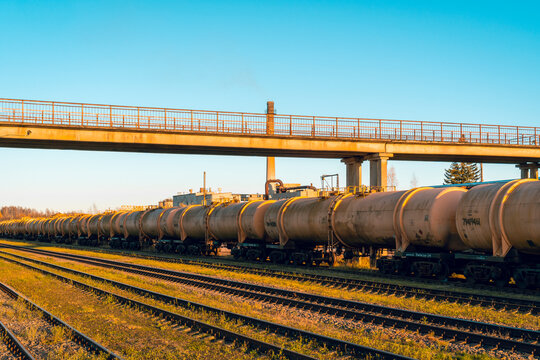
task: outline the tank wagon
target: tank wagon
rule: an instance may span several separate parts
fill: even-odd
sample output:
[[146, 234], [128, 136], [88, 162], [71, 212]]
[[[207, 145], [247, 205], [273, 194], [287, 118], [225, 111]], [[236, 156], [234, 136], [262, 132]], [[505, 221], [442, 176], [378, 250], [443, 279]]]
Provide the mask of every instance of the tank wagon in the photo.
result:
[[219, 247], [227, 246], [235, 258], [273, 262], [279, 264], [290, 263], [308, 265], [333, 264], [339, 255], [349, 258], [359, 254], [374, 256], [381, 248], [391, 255], [377, 258], [376, 265], [381, 272], [444, 279], [453, 273], [462, 274], [471, 282], [507, 284], [512, 278], [519, 287], [540, 287], [540, 181], [530, 179], [504, 182], [480, 184], [469, 189], [458, 187], [422, 187], [404, 191], [335, 194], [317, 197], [298, 197], [281, 200], [269, 200], [201, 205], [90, 215], [60, 216], [49, 218], [10, 220], [0, 222], [0, 236], [13, 238], [71, 243], [76, 240], [81, 244], [96, 246], [106, 244], [113, 248], [138, 249], [152, 246], [158, 251], [182, 254], [205, 255], [217, 254]]

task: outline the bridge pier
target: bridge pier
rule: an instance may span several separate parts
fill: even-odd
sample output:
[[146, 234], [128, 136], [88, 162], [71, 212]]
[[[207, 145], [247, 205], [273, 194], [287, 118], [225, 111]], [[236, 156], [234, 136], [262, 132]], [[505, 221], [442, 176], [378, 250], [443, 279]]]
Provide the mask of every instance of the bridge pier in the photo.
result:
[[521, 173], [521, 178], [524, 179], [530, 178], [534, 179], [538, 179], [538, 170], [540, 166], [540, 163], [532, 162], [530, 163], [522, 163], [515, 166], [520, 169]]
[[368, 155], [365, 159], [370, 161], [370, 187], [379, 187], [383, 191], [387, 191], [387, 160], [394, 155], [389, 153], [380, 153], [376, 154]]
[[393, 157], [393, 154], [389, 153], [377, 153], [362, 157], [355, 157], [345, 158], [341, 160], [346, 166], [346, 187], [360, 187], [362, 184], [362, 162], [369, 160], [370, 164], [370, 186], [381, 188], [381, 190], [386, 191], [387, 189], [387, 162], [389, 158]]
[[352, 157], [350, 158], [345, 158], [341, 160], [346, 166], [346, 187], [354, 187], [358, 189], [362, 184], [362, 167], [363, 159], [356, 157]]

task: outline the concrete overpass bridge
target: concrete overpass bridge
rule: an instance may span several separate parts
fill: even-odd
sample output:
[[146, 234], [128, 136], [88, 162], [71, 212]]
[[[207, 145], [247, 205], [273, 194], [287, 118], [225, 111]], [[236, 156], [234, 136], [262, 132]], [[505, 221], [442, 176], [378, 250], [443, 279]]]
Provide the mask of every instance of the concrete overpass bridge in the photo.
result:
[[274, 114], [273, 103], [269, 102], [267, 114], [92, 104], [12, 99], [0, 99], [0, 147], [139, 152], [229, 155], [269, 156], [267, 177], [273, 178], [273, 157], [278, 156], [342, 159], [347, 168], [347, 186], [360, 186], [363, 161], [370, 161], [370, 185], [386, 187], [386, 165], [388, 160], [443, 161], [458, 161], [492, 163], [515, 163], [521, 170], [522, 177], [537, 177], [540, 158], [540, 128], [503, 125], [469, 124], [441, 122]]

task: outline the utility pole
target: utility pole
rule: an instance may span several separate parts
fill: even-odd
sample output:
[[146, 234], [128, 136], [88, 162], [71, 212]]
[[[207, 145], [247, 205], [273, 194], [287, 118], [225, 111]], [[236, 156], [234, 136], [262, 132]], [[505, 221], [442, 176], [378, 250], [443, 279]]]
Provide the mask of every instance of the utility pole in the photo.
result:
[[480, 163], [480, 168], [481, 182], [484, 182], [483, 169], [483, 163]]

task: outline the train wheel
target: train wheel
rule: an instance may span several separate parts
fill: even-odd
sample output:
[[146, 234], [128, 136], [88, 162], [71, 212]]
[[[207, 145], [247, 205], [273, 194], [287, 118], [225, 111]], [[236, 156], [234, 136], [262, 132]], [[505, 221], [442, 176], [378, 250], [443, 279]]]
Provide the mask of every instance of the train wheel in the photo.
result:
[[261, 256], [261, 252], [259, 250], [251, 249], [247, 252], [246, 256], [248, 260], [255, 261]]
[[271, 262], [275, 264], [283, 264], [285, 261], [285, 255], [280, 251], [272, 251], [269, 256]]
[[185, 254], [186, 250], [186, 246], [182, 244], [178, 244], [176, 247], [176, 252], [179, 254]]
[[330, 267], [334, 266], [336, 262], [336, 254], [332, 252], [330, 253], [329, 253], [327, 258], [327, 262]]
[[514, 272], [513, 277], [517, 287], [521, 289], [526, 289], [529, 285], [529, 284], [526, 277], [525, 277], [523, 273], [520, 269], [516, 269]]
[[235, 260], [239, 260], [241, 257], [241, 251], [240, 249], [235, 247], [236, 248], [231, 249], [231, 254]]
[[307, 261], [305, 254], [301, 253], [295, 253], [292, 255], [292, 259], [293, 265], [300, 266], [304, 265]]
[[449, 266], [445, 263], [441, 263], [440, 265], [440, 269], [436, 277], [440, 280], [442, 281], [446, 281], [447, 280], [449, 275], [450, 275]]
[[200, 250], [199, 246], [194, 245], [190, 245], [188, 248], [188, 254], [191, 255], [196, 256], [201, 255], [201, 248]]
[[495, 280], [495, 286], [498, 288], [503, 288], [507, 286], [509, 282], [509, 276], [505, 276]]
[[494, 283], [497, 288], [502, 288], [508, 285], [510, 279], [510, 275], [507, 269], [503, 268], [495, 268], [492, 272], [492, 279]]
[[[418, 265], [415, 261], [411, 266], [411, 271], [414, 277], [421, 278], [422, 276]], [[401, 275], [401, 272], [400, 273]]]

